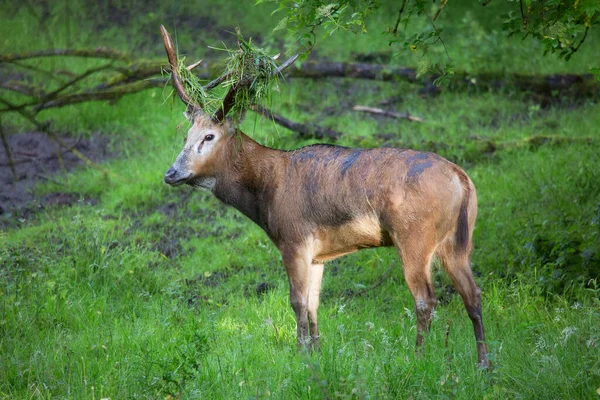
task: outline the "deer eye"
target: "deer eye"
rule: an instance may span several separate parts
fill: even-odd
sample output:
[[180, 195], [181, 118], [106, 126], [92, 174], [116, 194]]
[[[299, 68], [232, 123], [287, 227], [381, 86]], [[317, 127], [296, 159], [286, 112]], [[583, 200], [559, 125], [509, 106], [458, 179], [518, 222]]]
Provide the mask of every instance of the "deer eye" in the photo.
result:
[[206, 141], [210, 141], [214, 139], [214, 135], [213, 134], [210, 134], [206, 135], [204, 140]]

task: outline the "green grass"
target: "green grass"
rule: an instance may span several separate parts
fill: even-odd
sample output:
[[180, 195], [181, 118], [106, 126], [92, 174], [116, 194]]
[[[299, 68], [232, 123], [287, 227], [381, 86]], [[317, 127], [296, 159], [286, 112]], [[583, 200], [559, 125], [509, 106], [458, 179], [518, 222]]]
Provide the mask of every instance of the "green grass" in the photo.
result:
[[[63, 191], [98, 200], [94, 206], [82, 201], [69, 208], [46, 208], [0, 232], [0, 399], [52, 398], [89, 399], [166, 398], [411, 398], [415, 399], [594, 398], [600, 385], [600, 271], [600, 178], [597, 173], [600, 106], [590, 101], [573, 107], [568, 100], [546, 109], [525, 96], [508, 93], [458, 93], [447, 91], [435, 97], [421, 97], [415, 84], [374, 82], [289, 80], [273, 98], [274, 109], [295, 121], [318, 122], [345, 133], [338, 143], [349, 146], [395, 145], [435, 151], [465, 167], [477, 186], [479, 202], [473, 266], [483, 293], [484, 320], [494, 369], [490, 372], [478, 371], [472, 327], [461, 302], [444, 273], [435, 267], [435, 286], [440, 302], [422, 355], [414, 354], [416, 315], [398, 263], [382, 284], [362, 295], [356, 293], [379, 282], [397, 256], [392, 249], [362, 251], [327, 264], [319, 315], [323, 351], [311, 355], [295, 350], [295, 318], [289, 305], [287, 280], [277, 250], [258, 227], [205, 192], [164, 186], [161, 176], [179, 152], [186, 127], [178, 131], [183, 105], [164, 100], [169, 92], [157, 89], [124, 98], [116, 103], [89, 103], [44, 112], [57, 129], [75, 135], [99, 132], [111, 138], [113, 157], [101, 165], [109, 174], [90, 169], [76, 171], [36, 187], [37, 194]], [[46, 24], [53, 37], [40, 35], [40, 27], [25, 7], [1, 5], [0, 53], [53, 47], [106, 45], [163, 58], [157, 26], [176, 21], [178, 43], [192, 58], [203, 57], [207, 44], [218, 45], [223, 29], [233, 31], [234, 24], [252, 35], [266, 38], [278, 19], [250, 2], [239, 6], [185, 2], [161, 5], [149, 14], [140, 3], [112, 2], [113, 7], [133, 10], [127, 23], [108, 22], [104, 9], [73, 1], [50, 7]], [[440, 23], [449, 24], [447, 46], [463, 69], [475, 71], [587, 72], [597, 53], [597, 35], [568, 63], [541, 56], [534, 43], [509, 40], [488, 26], [479, 8], [452, 3]], [[369, 36], [334, 35], [317, 48], [320, 56], [344, 61], [353, 53], [389, 48], [374, 30]], [[288, 149], [312, 143], [249, 113], [241, 128], [263, 143]], [[400, 94], [403, 99], [392, 107], [425, 118], [422, 124], [380, 119], [350, 111], [353, 104], [371, 105]], [[592, 142], [527, 145], [523, 141], [538, 135], [591, 138]], [[48, 59], [42, 65], [58, 69], [71, 65], [84, 70], [94, 61]], [[32, 128], [15, 116], [2, 120], [15, 132]], [[482, 152], [477, 138], [507, 146], [495, 152]], [[411, 54], [392, 61], [410, 65], [417, 61]], [[373, 21], [387, 21], [385, 14], [377, 14]]]

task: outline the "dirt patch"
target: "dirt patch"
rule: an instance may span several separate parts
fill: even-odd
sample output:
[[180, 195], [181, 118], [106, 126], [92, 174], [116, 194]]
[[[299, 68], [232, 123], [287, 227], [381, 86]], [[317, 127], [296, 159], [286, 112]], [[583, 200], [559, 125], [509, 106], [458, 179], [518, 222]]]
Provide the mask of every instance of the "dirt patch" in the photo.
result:
[[[132, 221], [127, 231], [126, 236], [135, 236], [135, 232], [140, 231], [148, 232], [145, 240], [150, 244], [150, 248], [161, 253], [170, 259], [186, 256], [195, 251], [194, 246], [186, 247], [182, 245], [184, 239], [193, 237], [199, 239], [210, 237], [222, 237], [225, 227], [219, 221], [227, 213], [227, 206], [221, 203], [217, 203], [205, 208], [194, 207], [194, 203], [203, 201], [213, 195], [201, 190], [184, 187], [176, 190], [171, 201], [133, 210], [124, 210], [124, 212]], [[148, 217], [157, 213], [168, 217], [158, 222], [149, 222]], [[240, 233], [234, 232], [227, 235], [228, 240], [236, 239]], [[234, 215], [233, 218], [242, 218]]]
[[[33, 188], [36, 183], [43, 181], [53, 181], [56, 175], [72, 169], [83, 164], [72, 152], [62, 148], [45, 134], [40, 132], [29, 132], [9, 135], [7, 139], [14, 163], [17, 181], [15, 182], [8, 158], [3, 146], [0, 150], [0, 217], [9, 217], [16, 214], [30, 213], [34, 209], [46, 206], [68, 206], [82, 199], [78, 194], [57, 192], [40, 197], [36, 197], [33, 192]], [[84, 139], [78, 139], [70, 137], [61, 137], [67, 146], [77, 150], [95, 162], [100, 161], [108, 157], [107, 145], [109, 140], [99, 135], [95, 135], [90, 138]]]

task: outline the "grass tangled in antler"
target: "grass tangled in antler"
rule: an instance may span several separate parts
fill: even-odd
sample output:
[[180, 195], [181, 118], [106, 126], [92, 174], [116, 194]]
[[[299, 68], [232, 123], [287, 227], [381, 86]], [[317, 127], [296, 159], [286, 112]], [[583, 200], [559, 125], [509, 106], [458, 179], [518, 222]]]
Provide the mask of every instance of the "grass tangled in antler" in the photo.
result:
[[198, 104], [205, 104], [210, 101], [215, 99], [210, 99], [208, 91], [204, 88], [200, 80], [192, 71], [188, 70], [185, 64], [185, 57], [178, 58], [178, 74], [183, 85], [187, 95]]
[[257, 47], [253, 44], [251, 39], [245, 41], [238, 29], [237, 31], [238, 49], [229, 51], [229, 58], [227, 64], [227, 70], [233, 72], [225, 85], [229, 87], [238, 87], [235, 98], [234, 105], [230, 112], [234, 118], [241, 115], [251, 104], [266, 105], [270, 102], [272, 88], [278, 86], [278, 66], [275, 60], [263, 49]]
[[[269, 106], [272, 89], [278, 85], [278, 66], [275, 60], [265, 50], [255, 46], [250, 38], [247, 42], [242, 36], [238, 29], [236, 33], [238, 42], [238, 49], [225, 49], [228, 53], [228, 58], [225, 62], [226, 68], [229, 73], [228, 78], [222, 83], [222, 87], [228, 89], [232, 87], [236, 88], [234, 104], [228, 114], [232, 118], [239, 119], [250, 105], [255, 104]], [[202, 104], [205, 112], [213, 114], [222, 106], [223, 92], [216, 90], [206, 90], [201, 81], [190, 71], [186, 68], [183, 57], [179, 62], [179, 74], [187, 94], [199, 104]]]

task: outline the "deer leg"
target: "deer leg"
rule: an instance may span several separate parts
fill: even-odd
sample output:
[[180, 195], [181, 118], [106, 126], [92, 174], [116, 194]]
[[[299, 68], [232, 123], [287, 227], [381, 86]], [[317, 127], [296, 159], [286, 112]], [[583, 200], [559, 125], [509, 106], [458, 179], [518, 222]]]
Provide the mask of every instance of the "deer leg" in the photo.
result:
[[308, 316], [310, 332], [311, 346], [311, 350], [315, 351], [319, 351], [319, 338], [317, 316], [322, 279], [324, 266], [323, 264], [311, 264], [309, 275], [310, 279], [308, 302]]
[[308, 256], [309, 252], [305, 249], [297, 248], [282, 250], [282, 259], [288, 276], [290, 288], [290, 302], [296, 316], [297, 330], [297, 341], [298, 347], [302, 347], [309, 348], [310, 343], [308, 319], [308, 311], [310, 287], [310, 271], [312, 255]]
[[488, 357], [488, 352], [486, 344], [481, 307], [481, 291], [475, 282], [470, 266], [469, 256], [458, 254], [453, 248], [451, 243], [445, 243], [441, 248], [439, 255], [445, 269], [448, 273], [463, 300], [465, 307], [472, 322], [477, 343], [478, 359], [479, 366], [483, 368], [490, 368], [490, 363]]
[[417, 352], [421, 348], [423, 341], [423, 334], [430, 329], [432, 314], [437, 303], [432, 284], [430, 266], [435, 244], [428, 245], [429, 241], [422, 237], [416, 240], [417, 236], [412, 235], [412, 241], [405, 241], [399, 251], [403, 264], [403, 269], [405, 280], [414, 300], [417, 320], [417, 329], [416, 346]]

